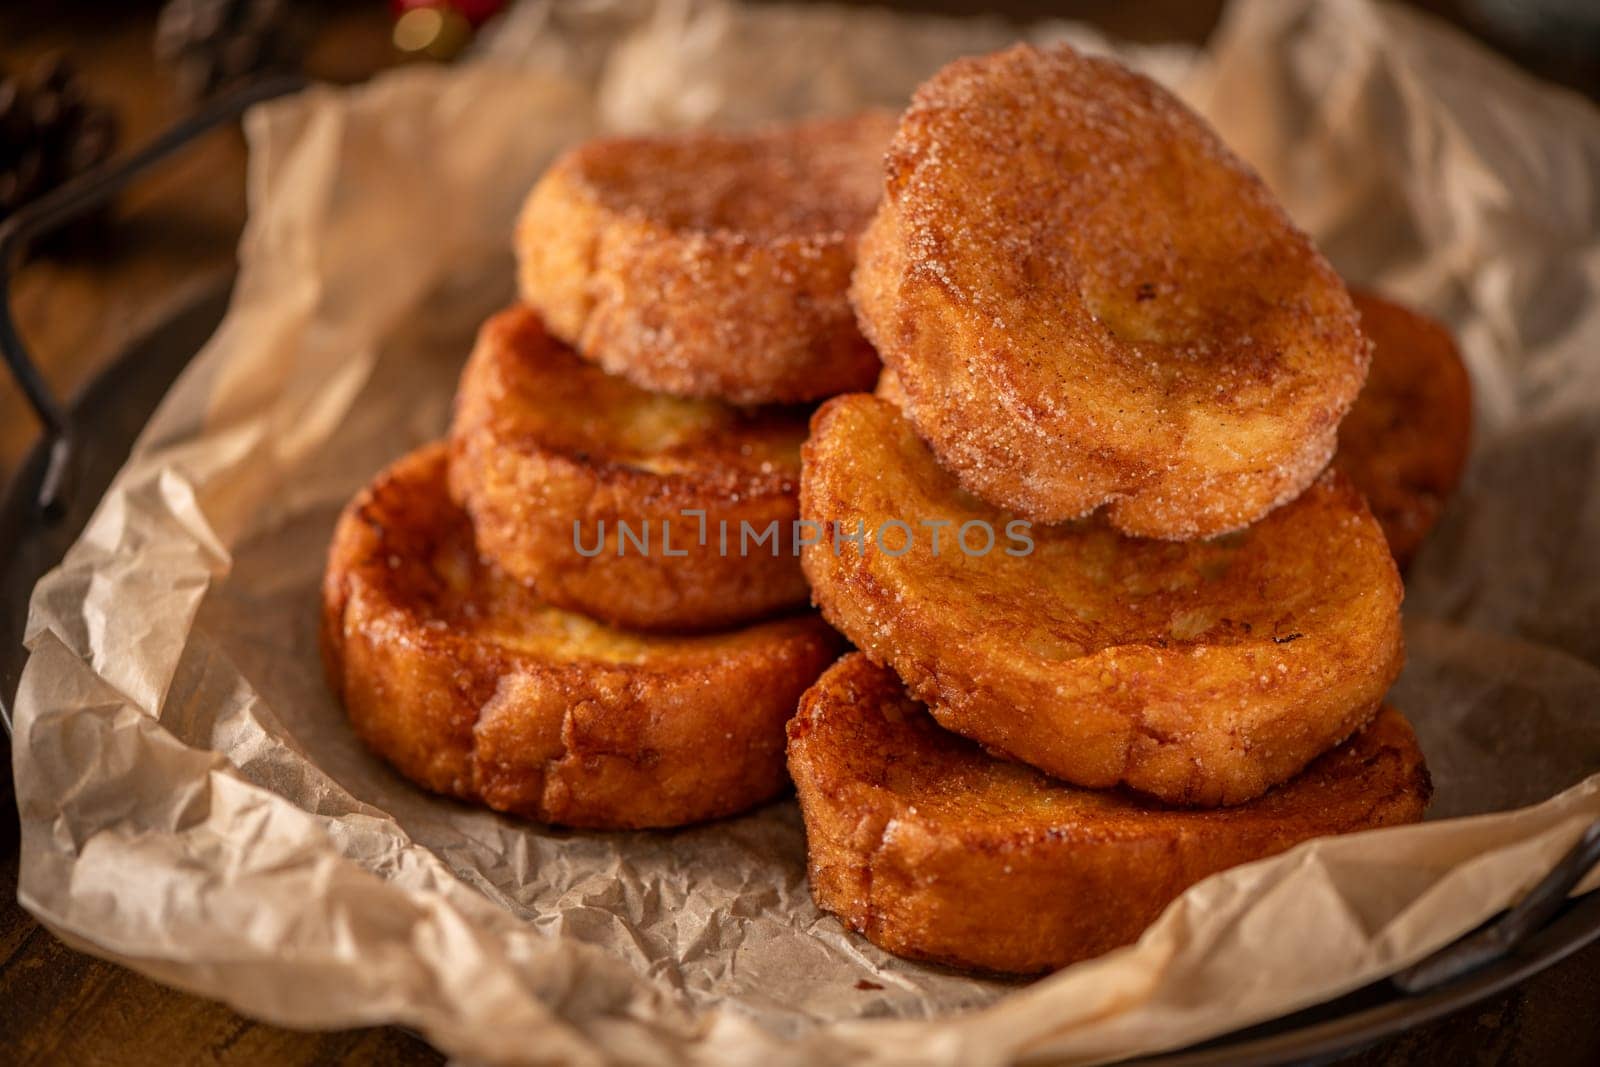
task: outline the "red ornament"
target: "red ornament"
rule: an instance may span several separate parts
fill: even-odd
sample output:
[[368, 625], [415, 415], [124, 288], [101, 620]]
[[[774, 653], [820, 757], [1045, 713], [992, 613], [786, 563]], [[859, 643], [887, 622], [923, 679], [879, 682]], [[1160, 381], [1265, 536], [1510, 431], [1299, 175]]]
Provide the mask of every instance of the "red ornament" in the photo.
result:
[[391, 11], [398, 17], [413, 9], [424, 8], [437, 8], [452, 11], [460, 15], [472, 28], [477, 28], [504, 8], [506, 0], [390, 0]]

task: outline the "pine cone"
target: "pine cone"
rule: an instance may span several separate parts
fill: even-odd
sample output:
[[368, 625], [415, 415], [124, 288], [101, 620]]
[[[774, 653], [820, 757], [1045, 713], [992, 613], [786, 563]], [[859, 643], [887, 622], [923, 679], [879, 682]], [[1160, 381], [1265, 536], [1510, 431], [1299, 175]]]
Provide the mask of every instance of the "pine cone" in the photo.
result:
[[40, 63], [29, 80], [0, 70], [0, 220], [68, 180], [108, 159], [116, 147], [118, 124], [113, 112], [88, 100], [70, 64], [62, 57], [50, 57]]
[[168, 0], [158, 15], [155, 50], [158, 58], [174, 67], [181, 91], [193, 100], [207, 97], [264, 69], [286, 66], [292, 49], [289, 21], [284, 0]]

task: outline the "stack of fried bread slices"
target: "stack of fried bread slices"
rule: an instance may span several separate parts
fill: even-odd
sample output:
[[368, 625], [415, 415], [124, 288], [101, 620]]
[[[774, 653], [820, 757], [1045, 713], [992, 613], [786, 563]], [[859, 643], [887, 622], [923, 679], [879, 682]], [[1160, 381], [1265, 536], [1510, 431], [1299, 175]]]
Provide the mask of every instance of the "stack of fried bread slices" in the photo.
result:
[[1022, 47], [949, 65], [921, 88], [902, 117], [875, 113], [740, 133], [694, 133], [588, 142], [557, 161], [531, 193], [516, 232], [521, 303], [486, 322], [462, 376], [449, 437], [397, 461], [349, 504], [334, 535], [324, 590], [325, 668], [360, 737], [424, 788], [550, 823], [583, 828], [662, 828], [734, 814], [795, 788], [805, 820], [813, 897], [872, 942], [901, 955], [987, 971], [1037, 974], [1133, 941], [1177, 894], [1208, 875], [1314, 837], [1419, 820], [1431, 787], [1411, 726], [1383, 700], [1403, 663], [1400, 568], [1431, 529], [1465, 465], [1471, 405], [1467, 376], [1448, 332], [1413, 311], [1347, 287], [1254, 175], [1195, 114], [1145, 77], [1068, 49]]
[[808, 403], [875, 383], [880, 362], [857, 328], [846, 294], [857, 241], [879, 198], [882, 153], [895, 124], [892, 115], [871, 114], [737, 135], [707, 133], [586, 143], [557, 161], [530, 195], [517, 231], [521, 303], [488, 320], [462, 374], [449, 438], [402, 459], [353, 500], [337, 526], [324, 583], [326, 670], [359, 736], [407, 777], [438, 792], [555, 824], [586, 828], [664, 828], [735, 814], [788, 791], [784, 729], [802, 694], [846, 646], [814, 611], [793, 540]]

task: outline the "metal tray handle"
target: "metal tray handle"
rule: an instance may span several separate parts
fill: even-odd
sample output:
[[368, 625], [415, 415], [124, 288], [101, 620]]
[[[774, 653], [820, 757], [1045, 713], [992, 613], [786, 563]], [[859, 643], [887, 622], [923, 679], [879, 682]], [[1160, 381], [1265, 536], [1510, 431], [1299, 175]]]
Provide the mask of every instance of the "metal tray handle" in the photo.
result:
[[1432, 990], [1511, 954], [1556, 916], [1572, 891], [1600, 861], [1600, 820], [1589, 826], [1570, 850], [1519, 902], [1478, 930], [1466, 935], [1392, 977], [1392, 984], [1403, 993], [1417, 994]]
[[82, 174], [16, 212], [0, 226], [0, 350], [17, 383], [41, 423], [49, 454], [34, 500], [42, 519], [55, 522], [63, 514], [75, 449], [75, 429], [66, 407], [55, 397], [18, 334], [11, 311], [10, 278], [28, 242], [54, 230], [102, 204], [140, 174], [218, 126], [235, 121], [255, 104], [302, 89], [306, 82], [297, 76], [266, 77], [216, 98], [194, 114], [171, 127], [140, 150], [122, 160], [113, 160]]

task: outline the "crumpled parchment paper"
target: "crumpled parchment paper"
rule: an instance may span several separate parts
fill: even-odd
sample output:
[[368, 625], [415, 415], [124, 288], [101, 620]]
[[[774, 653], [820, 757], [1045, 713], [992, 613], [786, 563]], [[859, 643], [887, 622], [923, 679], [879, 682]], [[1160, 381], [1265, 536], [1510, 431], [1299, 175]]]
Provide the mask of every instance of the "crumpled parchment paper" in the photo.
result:
[[[1394, 697], [1419, 728], [1439, 789], [1430, 823], [1324, 841], [1209, 879], [1178, 900], [1138, 944], [1031, 984], [981, 980], [889, 958], [814, 909], [804, 883], [802, 830], [792, 802], [676, 834], [583, 834], [549, 831], [421, 794], [364, 752], [323, 687], [315, 648], [318, 576], [336, 510], [381, 464], [443, 431], [455, 375], [478, 320], [511, 297], [509, 229], [517, 201], [558, 149], [598, 130], [752, 120], [900, 102], [949, 57], [1001, 47], [1017, 32], [1007, 26], [866, 12], [665, 2], [522, 5], [473, 64], [404, 69], [352, 90], [316, 89], [251, 115], [250, 220], [230, 314], [155, 417], [80, 541], [35, 591], [15, 726], [15, 768], [23, 830], [22, 902], [68, 942], [286, 1026], [407, 1023], [451, 1053], [494, 1061], [692, 1063], [1091, 1061], [1181, 1045], [1335, 996], [1410, 962], [1472, 927], [1526, 891], [1600, 813], [1600, 264], [1600, 118], [1589, 104], [1536, 82], [1437, 24], [1360, 0], [1237, 3], [1205, 56], [1167, 48], [1120, 53], [1182, 90], [1262, 172], [1348, 275], [1433, 309], [1457, 329], [1478, 386], [1479, 426], [1468, 484], [1412, 572], [1407, 610], [1410, 663]], [[1081, 29], [1048, 24], [1028, 33], [1108, 48]]]

